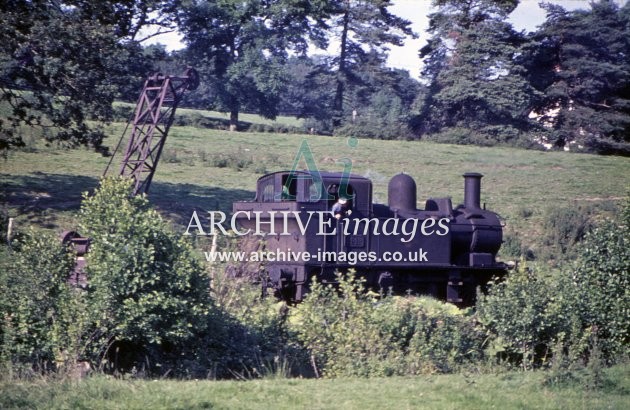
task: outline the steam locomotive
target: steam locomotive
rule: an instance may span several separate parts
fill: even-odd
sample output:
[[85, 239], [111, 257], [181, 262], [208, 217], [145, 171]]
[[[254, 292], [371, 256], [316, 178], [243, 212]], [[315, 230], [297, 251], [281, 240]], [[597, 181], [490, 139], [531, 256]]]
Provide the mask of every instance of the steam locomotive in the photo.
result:
[[[427, 294], [463, 306], [474, 304], [477, 286], [484, 286], [493, 276], [505, 274], [507, 266], [495, 259], [502, 242], [502, 224], [498, 215], [480, 206], [480, 189], [482, 174], [464, 173], [464, 203], [453, 208], [451, 198], [428, 198], [423, 209], [416, 209], [416, 183], [410, 175], [400, 173], [391, 179], [388, 186], [388, 205], [372, 203], [372, 182], [367, 178], [353, 174], [331, 173], [315, 173], [308, 171], [281, 171], [262, 176], [257, 183], [256, 198], [252, 201], [242, 201], [233, 203], [233, 216], [243, 233], [264, 235], [265, 255], [263, 289], [270, 289], [287, 300], [297, 302], [303, 299], [312, 276], [324, 283], [336, 283], [335, 272], [352, 269], [365, 278], [368, 286], [383, 292]], [[335, 213], [331, 211], [337, 202], [344, 203], [345, 213]]]

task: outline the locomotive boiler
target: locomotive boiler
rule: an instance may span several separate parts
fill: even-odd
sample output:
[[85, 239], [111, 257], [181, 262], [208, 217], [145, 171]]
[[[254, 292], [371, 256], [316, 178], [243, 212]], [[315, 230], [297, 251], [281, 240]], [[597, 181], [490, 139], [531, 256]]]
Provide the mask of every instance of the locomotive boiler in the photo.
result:
[[[464, 203], [453, 208], [451, 198], [428, 198], [423, 209], [417, 209], [416, 182], [407, 174], [396, 174], [388, 184], [388, 204], [372, 203], [372, 182], [367, 178], [354, 174], [330, 173], [314, 173], [307, 171], [281, 171], [262, 176], [257, 183], [256, 198], [252, 201], [234, 202], [233, 217], [242, 231], [264, 236], [264, 265], [263, 290], [270, 288], [277, 294], [290, 301], [299, 302], [308, 290], [308, 284], [313, 277], [324, 283], [335, 283], [335, 272], [352, 269], [365, 278], [368, 286], [384, 292], [427, 294], [463, 306], [474, 304], [477, 286], [485, 286], [492, 277], [506, 273], [506, 265], [495, 259], [502, 242], [502, 225], [498, 215], [480, 206], [481, 173], [464, 173]], [[340, 206], [334, 204], [343, 204], [344, 212], [339, 211]]]

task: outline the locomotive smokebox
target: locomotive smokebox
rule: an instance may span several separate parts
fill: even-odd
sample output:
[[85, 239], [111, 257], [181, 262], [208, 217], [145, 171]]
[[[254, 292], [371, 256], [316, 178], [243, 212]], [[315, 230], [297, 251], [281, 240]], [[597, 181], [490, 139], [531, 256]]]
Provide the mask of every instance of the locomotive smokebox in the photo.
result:
[[416, 211], [416, 183], [412, 177], [403, 173], [401, 173], [394, 176], [390, 181], [388, 185], [388, 205], [390, 209], [401, 211]]
[[463, 176], [465, 180], [464, 195], [464, 204], [467, 209], [480, 209], [480, 191], [481, 179], [483, 175], [479, 173], [465, 173]]

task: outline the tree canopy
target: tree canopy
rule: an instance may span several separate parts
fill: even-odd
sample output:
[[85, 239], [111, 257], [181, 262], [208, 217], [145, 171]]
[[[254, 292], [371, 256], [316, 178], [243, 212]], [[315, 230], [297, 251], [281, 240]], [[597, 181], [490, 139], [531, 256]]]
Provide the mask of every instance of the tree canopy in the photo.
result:
[[283, 89], [286, 62], [290, 51], [302, 56], [306, 53], [309, 38], [318, 43], [323, 41], [318, 20], [323, 11], [319, 2], [277, 0], [273, 1], [254, 1], [246, 2], [231, 0], [216, 1], [185, 2], [178, 15], [178, 20], [188, 46], [186, 54], [190, 62], [199, 69], [205, 80], [205, 86], [198, 94], [205, 94], [204, 103], [208, 106], [230, 113], [230, 129], [236, 129], [238, 122], [238, 113], [243, 110], [257, 113], [268, 118], [276, 118], [280, 94]]
[[[0, 4], [0, 151], [23, 144], [25, 135], [73, 146], [86, 145], [105, 151], [100, 124], [112, 120], [114, 99], [135, 100], [143, 78], [155, 71], [177, 74], [185, 65], [193, 65], [202, 75], [201, 85], [185, 102], [194, 108], [213, 109], [230, 114], [230, 129], [238, 129], [240, 112], [255, 113], [271, 119], [280, 114], [304, 118], [306, 131], [381, 138], [431, 139], [456, 143], [505, 144], [624, 154], [630, 151], [630, 4], [621, 7], [611, 0], [597, 0], [586, 10], [568, 11], [557, 5], [544, 4], [548, 17], [534, 33], [517, 32], [507, 20], [519, 0], [433, 0], [426, 43], [419, 51], [424, 66], [418, 67], [419, 81], [404, 71], [387, 67], [388, 50], [414, 36], [409, 21], [390, 12], [391, 0], [212, 0], [134, 0], [94, 2], [13, 0]], [[184, 37], [185, 49], [168, 54], [163, 47], [142, 45], [148, 36], [177, 29]]]
[[554, 144], [560, 146], [577, 143], [592, 146], [596, 150], [615, 150], [620, 144], [630, 142], [630, 7], [627, 3], [621, 10], [612, 0], [602, 0], [591, 5], [591, 10], [566, 11], [560, 7], [549, 4], [545, 5], [547, 20], [532, 36], [527, 62], [530, 82], [542, 95], [538, 100], [534, 111], [539, 122], [545, 123], [552, 129], [548, 139]]

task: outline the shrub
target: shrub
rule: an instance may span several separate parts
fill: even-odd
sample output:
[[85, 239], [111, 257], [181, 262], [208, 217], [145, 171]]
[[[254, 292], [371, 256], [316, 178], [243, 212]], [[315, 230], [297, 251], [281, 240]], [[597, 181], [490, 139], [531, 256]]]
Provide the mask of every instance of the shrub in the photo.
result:
[[86, 297], [93, 327], [93, 335], [91, 355], [92, 360], [102, 357], [112, 345], [127, 351], [131, 363], [140, 360], [138, 356], [155, 354], [154, 361], [167, 352], [178, 353], [206, 328], [208, 316], [212, 307], [209, 296], [209, 279], [194, 255], [190, 244], [169, 231], [157, 212], [149, 207], [145, 196], [130, 196], [132, 180], [118, 178], [102, 180], [100, 186], [92, 196], [85, 196], [80, 213], [81, 232], [93, 240], [87, 259], [88, 288]]
[[423, 138], [432, 141], [443, 143], [447, 143], [467, 145], [492, 146], [500, 145], [511, 146], [515, 146], [525, 148], [532, 148], [536, 145], [530, 141], [530, 137], [520, 129], [510, 125], [493, 125], [471, 124], [459, 124], [451, 127], [443, 128], [440, 132], [423, 135]]
[[[559, 361], [568, 352], [567, 363], [578, 364], [600, 360], [599, 356], [589, 357], [596, 352], [604, 362], [613, 363], [627, 358], [629, 354], [628, 345], [630, 338], [630, 199], [626, 205], [620, 217], [614, 221], [607, 221], [585, 234], [583, 241], [573, 251], [577, 258], [573, 267], [555, 275], [541, 275], [521, 265], [520, 269], [510, 274], [505, 281], [490, 285], [487, 295], [479, 295], [477, 306], [479, 320], [489, 332], [492, 340], [492, 352], [521, 363], [526, 367], [545, 363], [554, 354]], [[562, 238], [575, 238], [575, 229], [566, 229], [558, 232], [570, 232]], [[566, 219], [583, 221], [578, 211], [575, 215]], [[560, 226], [568, 226], [568, 222], [564, 222]]]
[[591, 328], [596, 334], [605, 360], [612, 363], [629, 355], [628, 344], [630, 340], [630, 197], [628, 197], [620, 217], [615, 220], [608, 220], [588, 233], [578, 249], [579, 256], [572, 273], [575, 291], [580, 302], [579, 309], [585, 328]]
[[233, 169], [237, 171], [240, 171], [249, 167], [254, 163], [253, 157], [247, 155], [242, 151], [240, 150], [236, 153], [222, 153], [214, 154], [210, 156], [210, 164], [214, 167], [220, 168], [224, 168], [228, 167]]
[[365, 290], [361, 281], [350, 275], [346, 277], [338, 274], [339, 288], [314, 282], [305, 300], [293, 312], [288, 326], [310, 354], [315, 373], [330, 377], [347, 376], [381, 376], [415, 374], [452, 371], [479, 357], [482, 340], [471, 319], [453, 306], [427, 298], [401, 297], [389, 297], [379, 298]]
[[65, 284], [75, 262], [57, 238], [39, 233], [31, 232], [12, 242], [14, 249], [6, 254], [7, 260], [3, 262], [0, 272], [0, 346], [0, 361], [11, 369], [21, 366], [28, 370], [53, 370], [60, 359], [63, 351], [67, 349], [68, 338], [71, 334], [70, 327], [72, 290]]
[[576, 246], [592, 226], [591, 217], [592, 207], [587, 207], [575, 204], [569, 207], [556, 207], [548, 209], [544, 217], [542, 225], [544, 230], [543, 239], [543, 244], [546, 249], [542, 252], [543, 258], [559, 259], [560, 260], [572, 258], [576, 256]]
[[134, 107], [130, 105], [116, 105], [113, 110], [113, 116], [115, 121], [127, 123], [126, 122], [133, 120], [134, 111]]
[[579, 344], [582, 336], [580, 319], [574, 308], [577, 302], [569, 281], [565, 276], [544, 276], [526, 267], [522, 261], [519, 268], [508, 275], [504, 281], [490, 284], [487, 294], [478, 294], [477, 311], [478, 320], [488, 330], [491, 337], [488, 352], [492, 356], [520, 364], [527, 369], [544, 363], [551, 357], [554, 346], [558, 343], [564, 346]]

